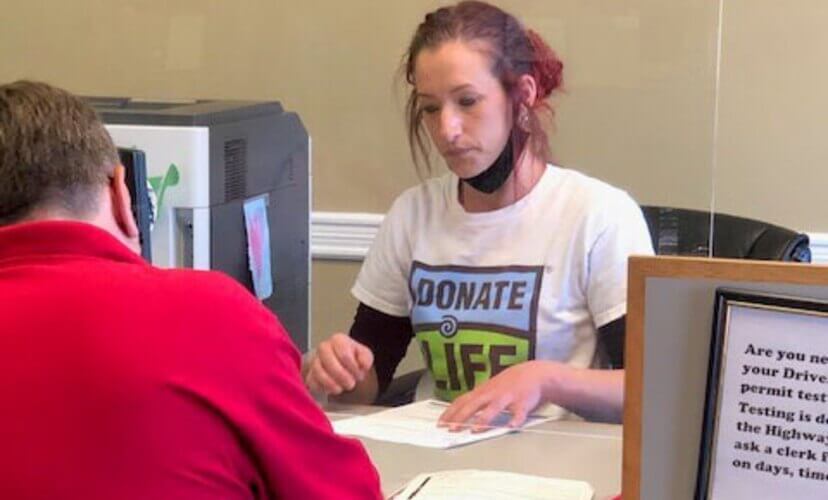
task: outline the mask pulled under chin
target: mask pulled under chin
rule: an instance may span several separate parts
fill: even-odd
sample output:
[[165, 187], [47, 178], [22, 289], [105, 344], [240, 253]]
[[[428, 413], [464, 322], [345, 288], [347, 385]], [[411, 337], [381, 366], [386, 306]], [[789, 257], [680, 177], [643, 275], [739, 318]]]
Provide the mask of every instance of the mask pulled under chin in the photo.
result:
[[513, 170], [514, 166], [514, 157], [513, 138], [510, 137], [502, 151], [495, 161], [485, 170], [476, 176], [462, 180], [473, 188], [483, 193], [490, 194], [498, 190], [506, 181]]

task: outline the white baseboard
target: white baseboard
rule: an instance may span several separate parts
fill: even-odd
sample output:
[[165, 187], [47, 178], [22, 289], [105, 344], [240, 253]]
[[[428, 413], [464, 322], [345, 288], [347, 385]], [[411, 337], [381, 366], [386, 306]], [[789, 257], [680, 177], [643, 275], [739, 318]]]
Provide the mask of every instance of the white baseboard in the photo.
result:
[[812, 262], [816, 264], [828, 264], [828, 233], [808, 233], [810, 241], [810, 245], [812, 254]]
[[[368, 213], [336, 212], [317, 212], [312, 212], [311, 223], [311, 246], [312, 258], [317, 259], [359, 261], [363, 260], [369, 248], [384, 217], [384, 214]], [[813, 263], [822, 264], [828, 264], [828, 233], [820, 233], [814, 232], [809, 234]]]
[[314, 211], [311, 216], [311, 253], [313, 259], [342, 260], [360, 261], [364, 259], [375, 237], [380, 224], [384, 218], [384, 214], [341, 212], [324, 212]]

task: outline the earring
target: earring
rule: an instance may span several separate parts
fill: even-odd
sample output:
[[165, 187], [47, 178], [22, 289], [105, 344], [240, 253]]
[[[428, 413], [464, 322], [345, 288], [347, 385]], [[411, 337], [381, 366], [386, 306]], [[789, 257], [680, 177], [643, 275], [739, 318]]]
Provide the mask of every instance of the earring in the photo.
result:
[[518, 119], [518, 126], [525, 131], [529, 132], [529, 115], [527, 110], [525, 107], [521, 107], [521, 110]]

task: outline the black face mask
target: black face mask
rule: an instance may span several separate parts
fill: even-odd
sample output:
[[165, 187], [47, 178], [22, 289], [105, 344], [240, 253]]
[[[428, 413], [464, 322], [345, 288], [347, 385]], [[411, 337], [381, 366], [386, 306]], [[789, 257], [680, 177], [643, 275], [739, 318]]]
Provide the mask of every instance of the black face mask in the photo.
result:
[[513, 155], [514, 151], [513, 142], [513, 138], [511, 135], [503, 150], [495, 161], [485, 170], [479, 174], [471, 178], [462, 180], [475, 189], [484, 193], [490, 194], [498, 190], [506, 181], [513, 170], [514, 166], [514, 162]]

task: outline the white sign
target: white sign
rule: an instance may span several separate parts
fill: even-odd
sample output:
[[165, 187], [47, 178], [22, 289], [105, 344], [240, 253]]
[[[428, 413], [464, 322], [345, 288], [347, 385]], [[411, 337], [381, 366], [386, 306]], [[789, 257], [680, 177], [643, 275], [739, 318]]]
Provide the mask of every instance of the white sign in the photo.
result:
[[697, 498], [720, 500], [771, 498], [828, 499], [828, 304], [807, 300], [755, 295], [724, 291], [719, 293], [718, 309], [705, 421], [706, 442], [703, 447]]

